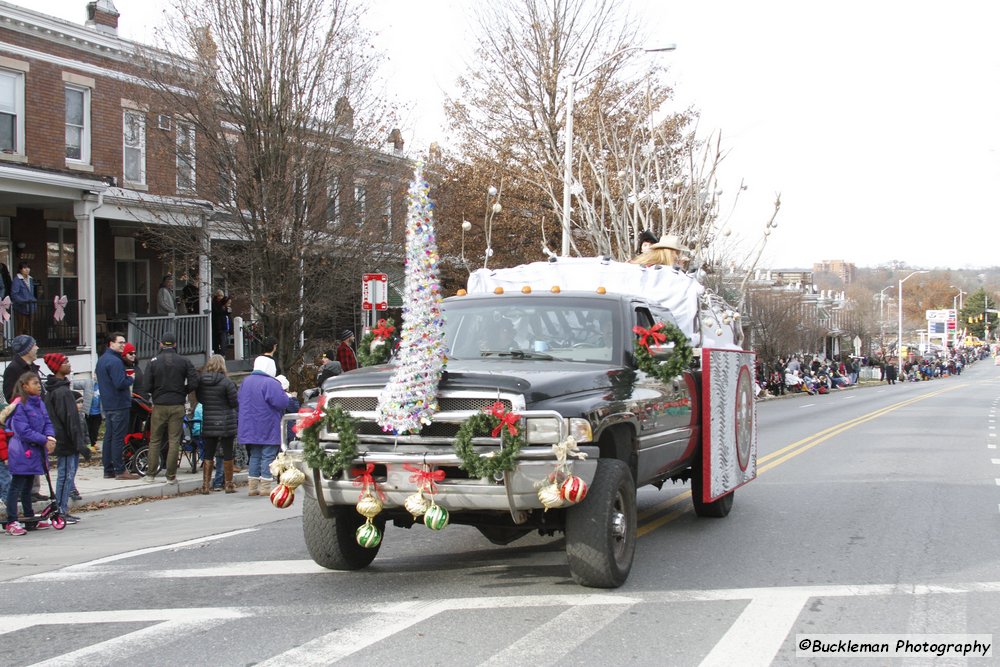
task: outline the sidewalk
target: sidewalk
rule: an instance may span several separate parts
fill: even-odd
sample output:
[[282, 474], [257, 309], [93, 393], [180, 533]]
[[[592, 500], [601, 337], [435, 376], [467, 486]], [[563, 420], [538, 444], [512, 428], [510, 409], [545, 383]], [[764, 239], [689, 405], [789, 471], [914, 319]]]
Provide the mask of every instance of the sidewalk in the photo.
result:
[[[186, 466], [183, 470], [177, 469], [177, 484], [168, 484], [162, 471], [157, 477], [155, 483], [147, 483], [143, 478], [127, 481], [104, 478], [102, 465], [93, 465], [79, 468], [76, 477], [76, 487], [82, 497], [82, 501], [71, 501], [71, 508], [106, 501], [118, 501], [141, 497], [153, 497], [174, 496], [193, 491], [201, 487], [202, 481], [202, 473], [200, 469], [195, 473], [190, 473]], [[247, 480], [247, 471], [234, 474], [234, 482], [239, 493], [241, 484], [245, 487]], [[41, 493], [47, 495], [47, 489], [43, 479]], [[44, 507], [45, 503], [35, 503], [36, 508]], [[53, 485], [57, 482], [53, 471]]]

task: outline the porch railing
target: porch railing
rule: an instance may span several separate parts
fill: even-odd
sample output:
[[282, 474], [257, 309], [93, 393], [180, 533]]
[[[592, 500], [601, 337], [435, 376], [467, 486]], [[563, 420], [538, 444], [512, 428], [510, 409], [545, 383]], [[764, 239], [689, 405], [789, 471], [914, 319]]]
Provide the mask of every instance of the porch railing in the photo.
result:
[[207, 355], [210, 350], [210, 314], [197, 314], [195, 315], [165, 316], [147, 316], [129, 315], [127, 338], [136, 348], [138, 359], [149, 359], [158, 352], [160, 342], [165, 333], [172, 332], [176, 337], [178, 354], [190, 356], [202, 355], [207, 359]]
[[[43, 352], [55, 349], [74, 349], [81, 345], [79, 333], [80, 313], [86, 302], [82, 300], [68, 301], [63, 310], [62, 317], [59, 321], [55, 320], [55, 307], [51, 300], [40, 300], [36, 305], [35, 311], [32, 315], [27, 333], [33, 337]], [[17, 316], [11, 312], [9, 321], [2, 324], [3, 346], [2, 356], [11, 356], [10, 343], [15, 336], [24, 332], [17, 329]]]

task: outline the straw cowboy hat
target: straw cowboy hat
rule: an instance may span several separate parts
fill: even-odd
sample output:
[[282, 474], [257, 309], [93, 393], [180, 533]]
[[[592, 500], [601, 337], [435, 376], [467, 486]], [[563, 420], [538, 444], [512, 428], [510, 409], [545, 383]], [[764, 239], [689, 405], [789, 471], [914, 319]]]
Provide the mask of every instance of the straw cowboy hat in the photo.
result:
[[671, 249], [683, 254], [688, 252], [687, 248], [681, 245], [679, 237], [676, 235], [666, 235], [661, 237], [658, 241], [651, 246], [650, 249]]

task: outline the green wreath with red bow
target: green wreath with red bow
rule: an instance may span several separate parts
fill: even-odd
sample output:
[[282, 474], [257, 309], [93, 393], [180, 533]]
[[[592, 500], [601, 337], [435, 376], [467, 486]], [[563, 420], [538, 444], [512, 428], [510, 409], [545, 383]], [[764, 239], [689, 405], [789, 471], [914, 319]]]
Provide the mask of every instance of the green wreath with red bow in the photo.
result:
[[396, 329], [392, 318], [378, 320], [377, 326], [363, 336], [358, 346], [357, 356], [361, 366], [366, 367], [387, 363], [398, 337], [395, 335]]
[[[638, 326], [633, 327], [633, 331], [637, 336], [634, 348], [634, 354], [637, 365], [641, 370], [665, 383], [669, 382], [689, 368], [693, 357], [693, 351], [688, 341], [688, 337], [676, 326], [668, 322], [659, 321], [648, 329]], [[673, 351], [668, 360], [660, 362], [652, 357], [649, 350], [650, 346], [660, 346], [671, 341], [674, 345]]]
[[[332, 477], [341, 471], [348, 469], [358, 454], [356, 428], [354, 420], [338, 404], [327, 408], [325, 404], [326, 396], [320, 395], [315, 408], [310, 413], [305, 413], [293, 429], [303, 443], [303, 459], [310, 467], [319, 469], [325, 476]], [[339, 435], [339, 446], [336, 454], [328, 454], [319, 441], [319, 431], [324, 427]]]
[[[520, 416], [507, 410], [502, 402], [498, 401], [481, 413], [475, 415], [463, 423], [456, 435], [454, 450], [462, 461], [459, 467], [467, 471], [471, 477], [482, 478], [490, 477], [496, 474], [513, 470], [518, 454], [526, 442], [518, 427]], [[481, 457], [475, 450], [472, 441], [474, 437], [486, 435], [488, 432], [493, 437], [500, 437], [501, 443], [500, 450]]]

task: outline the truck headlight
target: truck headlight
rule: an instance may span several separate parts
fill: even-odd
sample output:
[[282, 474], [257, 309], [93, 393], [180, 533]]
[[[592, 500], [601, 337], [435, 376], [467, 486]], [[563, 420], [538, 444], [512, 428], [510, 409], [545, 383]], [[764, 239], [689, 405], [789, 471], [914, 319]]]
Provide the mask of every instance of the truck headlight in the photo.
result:
[[592, 442], [593, 435], [590, 423], [588, 420], [581, 418], [569, 418], [569, 435], [573, 437], [578, 443]]
[[527, 422], [525, 438], [527, 444], [554, 444], [559, 442], [560, 430], [560, 420], [556, 418], [529, 418]]

